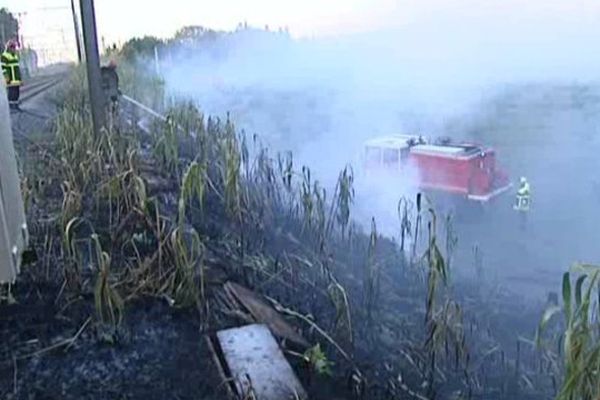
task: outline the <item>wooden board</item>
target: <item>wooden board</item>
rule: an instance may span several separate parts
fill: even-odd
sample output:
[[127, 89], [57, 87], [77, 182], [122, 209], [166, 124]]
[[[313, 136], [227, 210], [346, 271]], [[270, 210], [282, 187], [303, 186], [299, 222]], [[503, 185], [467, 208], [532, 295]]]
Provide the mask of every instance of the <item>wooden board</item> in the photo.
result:
[[217, 332], [217, 337], [221, 352], [236, 386], [237, 392], [243, 399], [252, 392], [257, 400], [284, 400], [307, 399], [306, 393], [267, 326], [259, 324], [254, 324], [242, 327], [225, 330]]
[[245, 308], [248, 310], [256, 322], [266, 324], [275, 335], [290, 341], [305, 348], [311, 347], [310, 345], [280, 314], [267, 304], [260, 296], [248, 289], [238, 284], [231, 282], [227, 282], [224, 286], [225, 291], [231, 293], [236, 300]]

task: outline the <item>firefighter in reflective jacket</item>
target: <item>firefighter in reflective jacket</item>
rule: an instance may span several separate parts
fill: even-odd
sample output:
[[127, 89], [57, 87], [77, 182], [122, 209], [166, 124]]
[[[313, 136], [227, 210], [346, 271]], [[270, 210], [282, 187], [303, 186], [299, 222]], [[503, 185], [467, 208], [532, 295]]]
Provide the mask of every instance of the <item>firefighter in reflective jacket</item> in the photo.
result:
[[22, 83], [19, 62], [19, 56], [17, 50], [17, 42], [13, 40], [9, 40], [6, 45], [5, 51], [1, 55], [1, 65], [7, 88], [9, 104], [11, 108], [18, 108], [20, 92], [20, 87]]
[[527, 214], [528, 214], [530, 207], [531, 200], [530, 195], [530, 187], [529, 183], [525, 177], [521, 177], [520, 182], [520, 186], [517, 192], [516, 197], [516, 201], [514, 207], [515, 210], [519, 212], [520, 216], [521, 224], [521, 228], [525, 228]]

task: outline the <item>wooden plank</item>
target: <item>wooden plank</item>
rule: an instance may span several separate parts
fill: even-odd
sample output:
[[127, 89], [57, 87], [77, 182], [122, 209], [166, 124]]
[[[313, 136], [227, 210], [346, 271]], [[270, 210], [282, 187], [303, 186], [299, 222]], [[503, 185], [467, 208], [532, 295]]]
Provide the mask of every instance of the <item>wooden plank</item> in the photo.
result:
[[292, 327], [280, 314], [267, 304], [256, 294], [250, 290], [238, 284], [231, 282], [227, 282], [224, 286], [226, 292], [230, 294], [242, 305], [247, 309], [257, 322], [266, 324], [276, 336], [289, 340], [296, 344], [306, 348], [310, 347], [310, 344], [297, 332]]
[[226, 389], [228, 399], [237, 400], [237, 396], [235, 392], [235, 385], [227, 374], [226, 369], [226, 365], [221, 361], [222, 353], [221, 349], [217, 340], [216, 336], [206, 335], [205, 340], [217, 369], [217, 371]]
[[266, 325], [254, 324], [242, 327], [225, 330], [217, 332], [218, 342], [221, 348], [222, 354], [227, 364], [227, 369], [230, 373], [240, 398], [252, 398], [247, 396], [253, 394], [257, 400], [286, 400], [307, 399], [306, 393], [294, 372], [284, 356], [275, 339]]

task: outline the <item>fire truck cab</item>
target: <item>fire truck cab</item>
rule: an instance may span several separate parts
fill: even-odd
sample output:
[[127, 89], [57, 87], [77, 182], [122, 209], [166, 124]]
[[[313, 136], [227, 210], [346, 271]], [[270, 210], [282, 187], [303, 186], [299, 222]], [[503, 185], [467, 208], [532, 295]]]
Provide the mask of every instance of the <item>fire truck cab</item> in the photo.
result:
[[420, 136], [408, 135], [396, 135], [371, 139], [365, 143], [365, 166], [368, 174], [376, 174], [380, 172], [397, 174], [400, 184], [403, 174], [410, 171], [418, 177], [418, 190], [422, 191], [449, 195], [477, 202], [487, 202], [499, 196], [512, 186], [505, 172], [496, 165], [496, 150], [471, 143], [453, 143], [447, 139], [439, 139], [433, 143]]

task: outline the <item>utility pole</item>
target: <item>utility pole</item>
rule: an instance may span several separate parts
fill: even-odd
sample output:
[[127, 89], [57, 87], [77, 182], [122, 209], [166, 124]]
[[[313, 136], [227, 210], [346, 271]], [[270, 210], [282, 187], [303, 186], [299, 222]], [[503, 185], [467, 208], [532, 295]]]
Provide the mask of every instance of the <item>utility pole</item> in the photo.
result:
[[100, 136], [102, 128], [106, 126], [106, 119], [104, 106], [100, 64], [97, 38], [94, 5], [94, 0], [80, 0], [80, 6], [84, 40], [86, 61], [87, 73], [94, 132], [97, 138]]
[[82, 53], [80, 35], [79, 22], [78, 24], [77, 14], [75, 6], [75, 0], [71, 0], [71, 6], [74, 28], [75, 34], [75, 38], [77, 50], [77, 54], [79, 63], [83, 61], [82, 57]]

